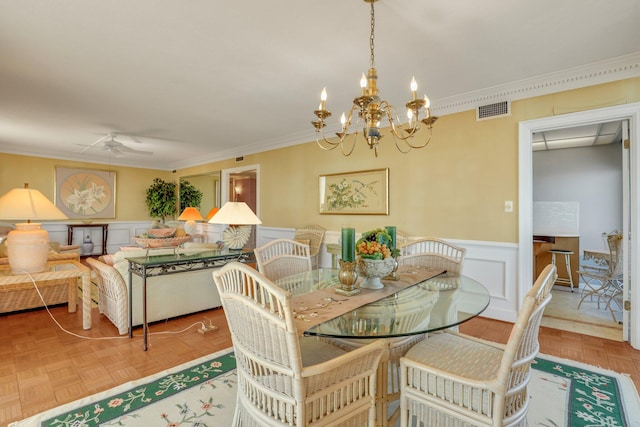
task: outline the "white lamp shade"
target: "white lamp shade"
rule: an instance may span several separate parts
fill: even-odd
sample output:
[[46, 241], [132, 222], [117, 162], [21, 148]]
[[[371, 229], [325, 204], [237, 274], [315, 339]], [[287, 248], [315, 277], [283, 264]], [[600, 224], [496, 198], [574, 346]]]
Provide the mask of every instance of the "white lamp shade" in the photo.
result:
[[251, 225], [259, 224], [263, 223], [261, 221], [249, 207], [245, 202], [228, 202], [207, 222], [215, 224]]
[[[49, 237], [47, 231], [40, 229], [40, 223], [16, 223], [17, 229], [10, 232], [7, 239], [7, 247], [9, 262], [13, 274], [24, 273], [33, 273], [45, 270], [49, 248]], [[30, 189], [26, 183], [24, 188], [11, 190], [0, 198], [0, 219], [21, 220], [52, 220], [69, 219], [56, 207], [39, 191]]]
[[0, 219], [7, 220], [57, 220], [68, 219], [68, 217], [62, 212], [39, 191], [28, 188], [20, 188], [11, 190], [0, 198]]

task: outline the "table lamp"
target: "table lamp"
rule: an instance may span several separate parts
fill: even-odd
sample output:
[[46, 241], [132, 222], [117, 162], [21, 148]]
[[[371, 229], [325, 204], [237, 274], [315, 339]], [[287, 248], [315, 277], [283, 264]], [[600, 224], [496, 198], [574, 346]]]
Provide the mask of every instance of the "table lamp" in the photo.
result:
[[197, 226], [195, 221], [203, 220], [204, 219], [198, 210], [194, 207], [186, 207], [183, 211], [178, 218], [178, 220], [185, 220], [184, 228], [185, 232], [190, 235], [196, 234], [197, 230]]
[[229, 249], [236, 250], [242, 249], [249, 239], [251, 232], [251, 225], [261, 224], [261, 221], [254, 213], [245, 202], [228, 202], [207, 222], [215, 224], [229, 224], [229, 227], [223, 233], [223, 242]]
[[221, 209], [217, 207], [213, 207], [209, 212], [206, 217], [206, 220], [208, 221]]
[[55, 206], [40, 191], [29, 188], [27, 183], [23, 188], [13, 189], [0, 198], [0, 219], [13, 220], [26, 220], [26, 223], [16, 223], [16, 229], [9, 233], [6, 241], [9, 263], [12, 273], [16, 274], [23, 273], [33, 273], [45, 271], [50, 246], [48, 232], [40, 228], [40, 223], [32, 223], [31, 220], [53, 220], [68, 219], [68, 217]]

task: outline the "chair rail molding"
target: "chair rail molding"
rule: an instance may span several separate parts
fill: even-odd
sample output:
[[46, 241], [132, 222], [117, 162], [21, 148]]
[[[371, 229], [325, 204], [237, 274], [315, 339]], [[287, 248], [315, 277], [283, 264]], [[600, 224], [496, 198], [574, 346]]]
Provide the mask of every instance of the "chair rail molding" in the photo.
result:
[[[465, 240], [444, 239], [467, 250], [462, 270], [463, 274], [480, 282], [489, 290], [491, 301], [489, 306], [481, 316], [510, 322], [515, 322], [520, 304], [517, 283], [518, 244], [513, 243]], [[320, 253], [319, 266], [323, 268], [331, 268], [331, 255], [326, 250], [326, 244], [337, 244], [341, 234], [339, 230], [326, 230]], [[284, 238], [292, 238], [294, 234], [294, 228], [261, 227], [261, 235], [258, 242], [259, 246], [275, 239]], [[410, 236], [410, 240], [416, 240], [423, 237], [415, 236]]]

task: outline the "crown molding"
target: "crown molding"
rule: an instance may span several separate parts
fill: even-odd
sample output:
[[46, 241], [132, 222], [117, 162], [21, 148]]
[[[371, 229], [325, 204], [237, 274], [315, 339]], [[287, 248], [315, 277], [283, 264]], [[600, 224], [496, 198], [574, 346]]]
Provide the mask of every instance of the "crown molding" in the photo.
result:
[[480, 106], [502, 101], [513, 101], [590, 86], [636, 77], [640, 77], [640, 51], [632, 54], [622, 56], [595, 63], [568, 69], [531, 78], [466, 93], [432, 101], [431, 110], [433, 114], [441, 116], [475, 109]]

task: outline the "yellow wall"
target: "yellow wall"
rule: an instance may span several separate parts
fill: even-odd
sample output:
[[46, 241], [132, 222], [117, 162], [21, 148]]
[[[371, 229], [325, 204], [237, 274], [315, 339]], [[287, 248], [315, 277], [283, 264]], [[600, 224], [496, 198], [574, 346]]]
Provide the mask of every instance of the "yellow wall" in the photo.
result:
[[[4, 194], [14, 188], [20, 188], [27, 182], [30, 187], [40, 191], [53, 202], [55, 190], [54, 180], [55, 172], [55, 166], [62, 166], [104, 170], [110, 170], [107, 165], [25, 156], [6, 154], [0, 154], [0, 195]], [[111, 170], [116, 172], [116, 220], [120, 221], [143, 220], [151, 219], [145, 204], [146, 190], [152, 183], [154, 178], [158, 177], [170, 182], [175, 177], [168, 171], [126, 167], [111, 166]]]
[[[435, 123], [432, 142], [425, 148], [403, 155], [396, 150], [389, 135], [382, 139], [377, 159], [361, 140], [351, 157], [343, 157], [337, 150], [326, 152], [319, 149], [314, 142], [247, 156], [242, 164], [260, 164], [260, 216], [264, 225], [278, 227], [293, 227], [307, 223], [316, 223], [334, 231], [345, 225], [355, 226], [359, 231], [391, 224], [412, 235], [506, 242], [518, 242], [518, 122], [527, 120], [640, 101], [640, 78], [616, 82], [513, 102], [512, 116], [476, 122], [474, 110], [442, 117]], [[389, 167], [390, 213], [388, 217], [376, 215], [319, 215], [318, 184], [320, 174], [363, 170]], [[240, 166], [232, 161], [228, 161], [178, 171], [184, 175]], [[514, 200], [514, 213], [504, 213], [505, 200]]]
[[[441, 117], [434, 126], [433, 140], [427, 147], [404, 155], [397, 151], [390, 136], [382, 139], [378, 158], [360, 141], [351, 157], [344, 157], [337, 151], [323, 152], [313, 142], [247, 156], [241, 164], [232, 159], [180, 170], [175, 173], [131, 168], [118, 168], [117, 220], [148, 219], [143, 192], [156, 176], [168, 180], [177, 180], [181, 177], [252, 164], [260, 164], [260, 216], [264, 226], [291, 227], [313, 222], [335, 231], [345, 225], [355, 226], [358, 231], [393, 224], [411, 235], [506, 242], [518, 242], [517, 206], [518, 194], [518, 125], [520, 121], [640, 101], [640, 77], [622, 81], [512, 102], [512, 116], [477, 122], [474, 110]], [[318, 187], [319, 175], [389, 167], [390, 216], [370, 215], [319, 215]], [[0, 155], [0, 194], [28, 182], [49, 197], [53, 197], [53, 165], [84, 165], [77, 163], [27, 157]], [[514, 200], [514, 213], [504, 213], [504, 200]]]

